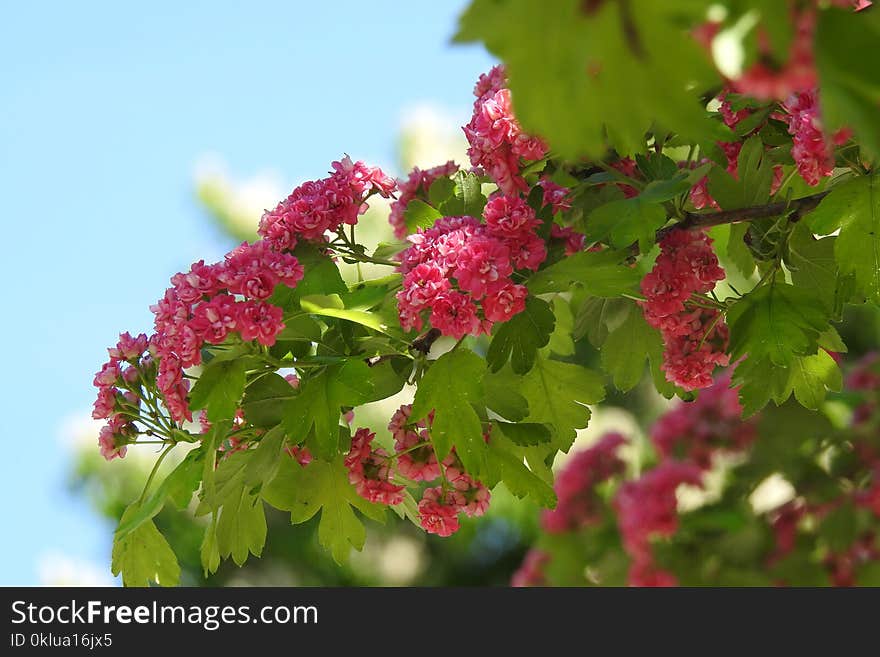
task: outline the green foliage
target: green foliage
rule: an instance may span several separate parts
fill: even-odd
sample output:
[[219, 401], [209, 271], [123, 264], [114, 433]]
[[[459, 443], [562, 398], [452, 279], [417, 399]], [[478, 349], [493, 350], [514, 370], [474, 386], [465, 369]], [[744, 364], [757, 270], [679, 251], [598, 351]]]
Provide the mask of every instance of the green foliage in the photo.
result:
[[858, 284], [875, 303], [880, 303], [880, 176], [870, 175], [837, 184], [808, 217], [809, 226], [816, 232], [824, 235], [840, 230], [833, 248], [841, 272], [853, 274]]
[[577, 429], [586, 428], [590, 418], [590, 409], [585, 405], [598, 403], [604, 399], [605, 393], [602, 379], [598, 374], [579, 365], [552, 360], [540, 355], [536, 360], [534, 368], [523, 377], [520, 392], [528, 401], [529, 413], [525, 421], [551, 425], [555, 432], [553, 446], [567, 453], [575, 438]]
[[412, 419], [425, 419], [433, 409], [432, 440], [438, 459], [443, 459], [454, 446], [468, 472], [478, 473], [483, 472], [485, 466], [486, 444], [483, 438], [483, 430], [480, 418], [472, 405], [480, 402], [483, 397], [482, 381], [486, 371], [486, 362], [470, 350], [460, 348], [445, 354], [435, 361], [420, 382], [412, 407]]
[[815, 55], [822, 95], [823, 122], [832, 130], [847, 126], [854, 130], [862, 146], [875, 157], [880, 156], [880, 124], [877, 120], [877, 107], [880, 102], [880, 73], [876, 64], [880, 55], [880, 16], [875, 8], [855, 14], [851, 10], [833, 8], [821, 12], [815, 39]]
[[638, 271], [623, 264], [627, 256], [623, 253], [610, 250], [595, 252], [579, 252], [541, 270], [530, 277], [527, 284], [531, 294], [542, 294], [552, 292], [569, 292], [573, 284], [580, 284], [591, 296], [604, 297], [617, 297], [635, 290], [641, 277]]
[[198, 380], [193, 387], [190, 393], [190, 404], [193, 409], [206, 409], [208, 419], [213, 422], [231, 418], [238, 407], [245, 388], [246, 378], [246, 362], [241, 359], [236, 360], [222, 360], [209, 362], [204, 368]]
[[623, 322], [601, 344], [601, 366], [611, 375], [615, 387], [622, 391], [632, 390], [641, 379], [644, 373], [646, 360], [650, 358], [656, 362], [661, 360], [663, 347], [661, 338], [658, 332], [647, 324], [640, 308], [632, 302]]
[[487, 354], [487, 360], [492, 371], [498, 371], [510, 360], [513, 371], [518, 374], [525, 374], [532, 368], [539, 349], [547, 345], [553, 332], [556, 320], [553, 311], [547, 302], [539, 298], [530, 296], [526, 301], [525, 311], [515, 315], [509, 322], [498, 324]]
[[[566, 158], [603, 155], [607, 141], [621, 153], [641, 152], [646, 131], [674, 132], [702, 143], [730, 139], [730, 132], [722, 125], [710, 120], [692, 89], [710, 89], [720, 81], [700, 47], [686, 35], [680, 25], [681, 14], [702, 15], [708, 3], [684, 1], [658, 3], [647, 0], [630, 1], [623, 10], [617, 3], [602, 3], [588, 9], [578, 0], [567, 0], [555, 4], [552, 10], [529, 0], [475, 0], [461, 18], [457, 41], [482, 41], [490, 51], [506, 63], [517, 116], [526, 130], [546, 137], [554, 153]], [[650, 99], [654, 102], [641, 102], [635, 99]]]
[[355, 513], [354, 509], [375, 520], [382, 521], [384, 517], [384, 508], [366, 501], [358, 496], [348, 480], [347, 472], [341, 456], [331, 461], [314, 461], [307, 467], [301, 467], [292, 459], [287, 459], [282, 463], [277, 475], [263, 492], [264, 499], [275, 508], [291, 512], [291, 523], [297, 524], [307, 521], [321, 511], [318, 538], [321, 545], [330, 551], [335, 561], [341, 565], [348, 560], [351, 547], [362, 550], [366, 536], [365, 528]]
[[306, 439], [308, 445], [324, 458], [331, 459], [339, 452], [339, 424], [343, 406], [356, 406], [367, 401], [372, 389], [369, 367], [363, 361], [351, 360], [339, 365], [332, 365], [302, 380], [298, 394], [283, 404], [283, 425], [292, 442], [299, 443]]
[[[180, 576], [180, 567], [173, 551], [165, 538], [158, 530], [152, 520], [145, 520], [123, 537], [116, 537], [113, 544], [111, 568], [114, 575], [121, 575], [124, 586], [142, 587], [149, 586], [152, 581], [164, 586], [177, 586]], [[119, 524], [124, 526], [137, 510], [137, 506], [131, 506], [123, 515]]]

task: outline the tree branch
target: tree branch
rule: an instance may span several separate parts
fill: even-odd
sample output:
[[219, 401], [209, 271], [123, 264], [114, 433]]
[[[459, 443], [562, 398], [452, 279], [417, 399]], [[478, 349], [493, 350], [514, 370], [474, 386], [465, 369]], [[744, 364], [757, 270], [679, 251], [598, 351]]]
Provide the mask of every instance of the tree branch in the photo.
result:
[[788, 211], [794, 213], [792, 218], [795, 222], [804, 214], [814, 209], [830, 191], [824, 191], [813, 195], [787, 201], [782, 201], [765, 205], [706, 213], [686, 212], [683, 220], [671, 227], [685, 229], [701, 227], [708, 227], [770, 217], [779, 216]]

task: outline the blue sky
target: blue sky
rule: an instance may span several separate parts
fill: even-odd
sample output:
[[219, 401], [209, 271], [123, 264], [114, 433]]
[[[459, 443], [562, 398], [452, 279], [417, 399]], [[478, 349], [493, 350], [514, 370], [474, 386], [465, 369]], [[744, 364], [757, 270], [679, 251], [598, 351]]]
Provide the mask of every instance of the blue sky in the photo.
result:
[[76, 557], [108, 565], [111, 529], [64, 489], [69, 453], [60, 446], [58, 432], [64, 418], [88, 411], [93, 398], [92, 376], [120, 330], [147, 331], [152, 321], [147, 307], [164, 292], [169, 276], [200, 257], [216, 257], [227, 245], [193, 200], [193, 167], [206, 152], [222, 153], [236, 175], [245, 176], [269, 167], [290, 181], [321, 176], [343, 152], [368, 161], [392, 164], [402, 109], [428, 101], [466, 116], [473, 82], [492, 62], [482, 49], [448, 44], [464, 0], [404, 2], [159, 2], [146, 5], [112, 2], [17, 2], [0, 8], [0, 213], [5, 241], [2, 265], [6, 303], [0, 328], [4, 457], [0, 465], [3, 498], [0, 585], [37, 584], [37, 556], [58, 549]]

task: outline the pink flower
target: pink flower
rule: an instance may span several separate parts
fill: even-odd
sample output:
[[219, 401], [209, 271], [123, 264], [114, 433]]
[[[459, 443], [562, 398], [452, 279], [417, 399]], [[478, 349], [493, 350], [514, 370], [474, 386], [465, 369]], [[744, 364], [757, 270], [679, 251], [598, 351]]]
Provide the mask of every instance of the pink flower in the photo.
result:
[[489, 234], [502, 238], [516, 238], [532, 230], [543, 222], [536, 218], [534, 210], [521, 198], [517, 196], [510, 196], [494, 195], [487, 203], [483, 212]]
[[500, 284], [492, 287], [482, 302], [483, 311], [487, 320], [491, 322], [505, 322], [525, 309], [525, 300], [528, 294], [527, 288], [522, 285], [513, 284], [508, 279]]
[[618, 448], [628, 442], [620, 433], [610, 433], [605, 435], [591, 447], [575, 454], [568, 460], [557, 476], [554, 486], [558, 501], [555, 509], [544, 511], [541, 518], [542, 527], [549, 533], [560, 533], [578, 529], [600, 522], [602, 512], [601, 501], [596, 491], [596, 486], [623, 472], [625, 464], [617, 455]]
[[564, 227], [554, 223], [551, 227], [550, 238], [558, 240], [563, 240], [565, 243], [565, 256], [569, 256], [584, 249], [586, 238], [584, 234], [577, 231], [570, 227]]
[[514, 116], [511, 107], [510, 91], [504, 87], [506, 79], [502, 68], [496, 66], [488, 75], [481, 77], [475, 89], [476, 99], [472, 119], [463, 129], [469, 144], [468, 155], [473, 166], [483, 168], [504, 193], [512, 195], [529, 188], [520, 174], [520, 159], [539, 160], [545, 156], [548, 148], [541, 140], [524, 134]]
[[437, 297], [431, 310], [430, 320], [432, 326], [438, 329], [445, 335], [460, 339], [466, 335], [476, 335], [480, 333], [482, 325], [477, 314], [477, 308], [468, 296], [454, 290], [450, 290]]
[[542, 202], [544, 206], [551, 205], [554, 214], [567, 211], [571, 208], [570, 190], [553, 182], [547, 178], [543, 178], [538, 183], [544, 190]]
[[93, 384], [97, 387], [113, 386], [121, 377], [121, 371], [117, 363], [114, 359], [104, 364], [99, 372], [94, 376]]
[[533, 271], [537, 270], [547, 257], [546, 246], [543, 240], [537, 235], [533, 233], [529, 233], [515, 240], [508, 240], [507, 245], [510, 251], [510, 256], [515, 269], [525, 269]]
[[488, 288], [509, 276], [513, 271], [508, 250], [504, 243], [491, 237], [473, 237], [466, 245], [464, 249], [458, 256], [457, 267], [453, 274], [462, 290], [469, 292], [475, 300], [479, 300], [485, 295]]
[[661, 416], [651, 429], [651, 439], [662, 458], [688, 459], [703, 469], [709, 469], [712, 464], [712, 456], [719, 451], [743, 451], [755, 440], [757, 432], [754, 420], [743, 420], [736, 388], [730, 388], [730, 376], [720, 378], [710, 386], [702, 391], [695, 401], [681, 404]]
[[275, 344], [277, 334], [284, 330], [283, 317], [283, 310], [279, 307], [268, 303], [252, 301], [238, 303], [238, 311], [236, 317], [236, 326], [243, 340], [248, 341], [256, 339], [261, 345], [270, 346]]
[[450, 476], [451, 469], [446, 472], [450, 486], [448, 497], [456, 507], [470, 517], [482, 516], [488, 508], [491, 496], [489, 490], [480, 482], [475, 480], [463, 472], [454, 478]]
[[688, 390], [712, 386], [712, 374], [716, 366], [725, 366], [730, 362], [726, 351], [729, 340], [728, 329], [718, 311], [695, 307], [689, 301], [692, 294], [709, 292], [725, 276], [711, 247], [711, 240], [703, 231], [673, 230], [666, 234], [660, 242], [661, 251], [652, 270], [642, 280], [641, 289], [646, 299], [642, 305], [646, 322], [661, 331], [665, 344], [663, 369], [668, 380]]
[[373, 448], [371, 444], [376, 435], [365, 428], [359, 428], [352, 438], [350, 450], [344, 461], [345, 465], [349, 472], [349, 480], [354, 486], [359, 495], [372, 502], [393, 505], [399, 504], [404, 498], [403, 493], [405, 486], [391, 484], [391, 476], [390, 459], [386, 451], [381, 448]]
[[624, 483], [617, 492], [613, 503], [618, 515], [618, 523], [625, 549], [634, 561], [630, 573], [630, 583], [644, 585], [646, 573], [654, 570], [650, 542], [653, 537], [668, 537], [674, 534], [678, 527], [676, 490], [683, 484], [702, 486], [701, 470], [693, 464], [671, 461], [665, 461], [642, 475], [639, 479]]
[[108, 348], [108, 352], [112, 360], [117, 360], [132, 361], [138, 359], [148, 347], [148, 340], [146, 335], [142, 333], [133, 338], [128, 331], [120, 334], [118, 344], [113, 348]]
[[193, 318], [190, 325], [197, 334], [201, 336], [203, 340], [211, 344], [221, 344], [226, 338], [230, 330], [236, 329], [236, 318], [238, 314], [237, 302], [231, 295], [221, 294], [216, 296], [209, 301], [200, 303], [195, 309]]
[[288, 455], [299, 463], [299, 465], [305, 467], [314, 459], [307, 447], [298, 445], [285, 447]]
[[433, 487], [425, 490], [422, 498], [418, 505], [419, 518], [422, 527], [429, 533], [436, 534], [442, 537], [447, 537], [456, 532], [459, 528], [458, 509], [448, 498], [441, 487]]
[[116, 458], [122, 458], [126, 455], [127, 449], [127, 445], [125, 441], [125, 436], [112, 424], [107, 424], [102, 427], [99, 433], [99, 441], [100, 453], [108, 462]]
[[97, 398], [94, 404], [92, 415], [93, 419], [107, 419], [113, 414], [115, 410], [117, 390], [114, 387], [99, 387]]
[[830, 142], [823, 132], [819, 114], [819, 106], [817, 92], [814, 88], [791, 96], [781, 105], [787, 113], [788, 131], [793, 137], [792, 155], [801, 176], [810, 186], [818, 185], [822, 178], [832, 175], [834, 167], [834, 160]]
[[523, 561], [518, 570], [512, 575], [511, 582], [511, 587], [534, 587], [547, 586], [547, 581], [544, 572], [544, 568], [551, 560], [551, 555], [544, 551], [532, 548], [527, 552]]

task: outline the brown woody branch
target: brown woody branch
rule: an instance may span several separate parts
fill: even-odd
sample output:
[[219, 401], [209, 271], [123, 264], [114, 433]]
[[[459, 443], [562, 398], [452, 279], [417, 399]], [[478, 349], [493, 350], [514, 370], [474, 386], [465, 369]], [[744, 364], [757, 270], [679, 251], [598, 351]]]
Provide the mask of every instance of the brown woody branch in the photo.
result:
[[708, 227], [779, 216], [790, 212], [790, 220], [794, 222], [800, 219], [802, 215], [814, 209], [830, 191], [824, 191], [813, 195], [787, 201], [782, 201], [765, 205], [706, 213], [686, 212], [683, 220], [672, 227], [685, 229], [701, 227]]

